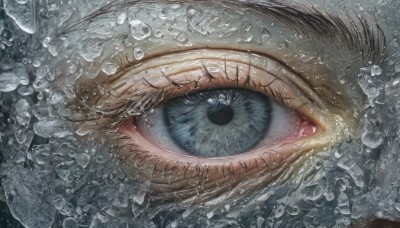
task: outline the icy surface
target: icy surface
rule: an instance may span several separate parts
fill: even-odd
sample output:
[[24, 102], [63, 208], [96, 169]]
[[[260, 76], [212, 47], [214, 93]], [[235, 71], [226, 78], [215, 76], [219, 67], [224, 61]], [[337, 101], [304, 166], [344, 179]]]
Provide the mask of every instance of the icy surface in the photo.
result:
[[28, 33], [32, 34], [36, 32], [36, 18], [35, 1], [33, 0], [4, 0], [3, 5], [4, 3], [4, 8], [7, 15], [11, 17], [22, 30]]
[[[13, 216], [28, 228], [48, 228], [215, 227], [350, 227], [352, 222], [376, 218], [400, 219], [400, 156], [400, 72], [399, 31], [384, 26], [400, 24], [398, 7], [386, 7], [398, 2], [393, 0], [375, 1], [372, 8], [378, 21], [382, 19], [382, 28], [386, 33], [388, 52], [374, 58], [367, 56], [369, 50], [358, 50], [347, 55], [348, 47], [342, 44], [329, 48], [330, 41], [319, 42], [312, 34], [302, 34], [304, 27], [291, 32], [290, 24], [283, 24], [271, 17], [263, 18], [253, 11], [212, 3], [173, 3], [123, 4], [108, 1], [109, 7], [96, 11], [105, 5], [104, 1], [65, 1], [3, 0], [0, 16], [0, 156], [2, 163], [0, 168], [1, 190]], [[283, 170], [273, 171], [267, 176], [273, 180], [267, 183], [250, 175], [246, 177], [249, 182], [237, 183], [232, 171], [224, 170], [226, 180], [214, 183], [219, 187], [230, 186], [221, 193], [208, 191], [200, 180], [204, 175], [190, 177], [189, 185], [180, 192], [167, 192], [169, 187], [179, 182], [167, 171], [156, 177], [151, 175], [154, 170], [146, 170], [146, 156], [137, 155], [139, 149], [130, 143], [122, 145], [118, 129], [134, 116], [146, 111], [151, 100], [143, 96], [142, 90], [152, 88], [152, 97], [173, 97], [183, 92], [202, 89], [195, 83], [188, 83], [196, 74], [185, 74], [185, 80], [177, 81], [178, 75], [167, 75], [177, 69], [162, 65], [156, 73], [160, 76], [153, 83], [143, 80], [133, 85], [144, 86], [132, 91], [126, 86], [142, 75], [134, 74], [120, 81], [115, 76], [129, 71], [133, 67], [145, 67], [146, 60], [165, 60], [162, 54], [209, 47], [219, 50], [238, 48], [247, 54], [269, 52], [288, 68], [315, 82], [313, 90], [323, 93], [328, 102], [320, 107], [334, 107], [338, 119], [323, 119], [328, 122], [339, 122], [336, 128], [347, 128], [346, 119], [356, 120], [353, 131], [327, 137], [334, 145], [312, 148]], [[209, 88], [215, 88], [213, 74], [219, 70], [225, 74], [225, 81], [220, 86], [236, 80], [228, 77], [229, 61], [219, 66], [200, 69], [204, 74], [209, 73], [207, 81]], [[344, 1], [355, 6], [356, 15], [370, 14], [368, 1]], [[323, 6], [332, 9], [345, 3], [338, 0], [321, 2], [314, 0], [316, 9]], [[175, 163], [159, 161], [154, 169], [166, 170]], [[175, 93], [166, 94], [155, 93], [167, 88], [176, 88]], [[129, 93], [127, 100], [118, 100], [120, 90]], [[135, 159], [128, 170], [121, 165], [130, 159]], [[149, 80], [155, 71], [147, 69], [143, 74]], [[146, 178], [131, 178], [142, 171], [146, 172]], [[222, 56], [213, 58], [213, 63], [224, 63]], [[269, 71], [278, 68], [269, 62], [265, 66]], [[196, 192], [192, 198], [180, 197], [191, 191]], [[117, 99], [101, 103], [100, 96]], [[289, 85], [296, 86], [296, 78], [291, 78]], [[122, 110], [117, 109], [125, 102], [130, 104]], [[155, 182], [167, 179], [169, 184], [160, 184]], [[340, 98], [349, 96], [349, 100], [342, 103]], [[130, 152], [120, 157], [121, 149]], [[196, 63], [205, 65], [201, 57]], [[102, 109], [111, 103], [112, 109]], [[285, 67], [277, 74], [286, 73]], [[331, 78], [323, 78], [328, 73]], [[140, 101], [133, 103], [134, 97]]]

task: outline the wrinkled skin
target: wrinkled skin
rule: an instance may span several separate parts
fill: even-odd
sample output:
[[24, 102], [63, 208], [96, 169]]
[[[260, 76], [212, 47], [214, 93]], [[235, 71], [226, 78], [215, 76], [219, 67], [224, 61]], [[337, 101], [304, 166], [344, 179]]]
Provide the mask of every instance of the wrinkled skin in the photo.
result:
[[[397, 26], [400, 22], [399, 3], [395, 0], [355, 0], [231, 1], [77, 1], [40, 1], [21, 3], [3, 0], [0, 10], [0, 90], [1, 182], [0, 201], [6, 202], [12, 215], [25, 227], [215, 227], [395, 227], [400, 218], [400, 181], [398, 171], [400, 77], [396, 76], [400, 69]], [[290, 139], [259, 146], [246, 154], [208, 159], [167, 152], [161, 139], [155, 146], [140, 126], [140, 120], [170, 99], [191, 92], [224, 87], [245, 88], [259, 92], [280, 102], [283, 107], [300, 116], [302, 120]]]

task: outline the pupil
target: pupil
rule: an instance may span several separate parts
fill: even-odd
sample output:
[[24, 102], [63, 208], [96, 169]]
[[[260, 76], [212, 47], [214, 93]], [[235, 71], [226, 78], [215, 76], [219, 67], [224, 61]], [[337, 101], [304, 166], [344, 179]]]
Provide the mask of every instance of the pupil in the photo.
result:
[[233, 112], [232, 108], [228, 105], [220, 104], [216, 104], [218, 105], [213, 105], [209, 107], [208, 106], [207, 113], [208, 119], [213, 123], [217, 125], [225, 125], [232, 121], [233, 117]]

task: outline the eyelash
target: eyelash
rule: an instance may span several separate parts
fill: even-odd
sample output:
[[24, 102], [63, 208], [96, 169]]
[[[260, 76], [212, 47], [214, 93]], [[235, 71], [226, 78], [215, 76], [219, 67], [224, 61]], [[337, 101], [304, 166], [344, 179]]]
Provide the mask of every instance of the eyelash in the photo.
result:
[[[311, 103], [319, 107], [321, 103], [315, 95], [310, 87], [300, 78], [290, 71], [285, 69], [282, 65], [268, 58], [266, 64], [258, 59], [264, 60], [264, 57], [246, 52], [238, 52], [241, 59], [248, 58], [249, 63], [238, 62], [234, 60], [220, 59], [212, 59], [213, 63], [220, 60], [219, 71], [219, 75], [214, 72], [210, 72], [210, 68], [201, 62], [201, 70], [196, 70], [200, 75], [193, 75], [198, 78], [172, 79], [176, 74], [169, 75], [161, 69], [155, 72], [150, 72], [150, 78], [154, 74], [159, 74], [164, 81], [161, 85], [157, 84], [143, 76], [140, 81], [134, 82], [131, 86], [127, 86], [131, 77], [135, 77], [137, 74], [130, 74], [131, 71], [142, 66], [151, 59], [136, 65], [116, 74], [113, 78], [106, 77], [100, 78], [99, 83], [95, 85], [90, 81], [81, 81], [75, 84], [79, 86], [75, 90], [77, 102], [72, 104], [73, 108], [87, 117], [76, 121], [92, 122], [92, 124], [80, 124], [80, 128], [98, 131], [102, 133], [113, 132], [122, 126], [128, 119], [137, 117], [152, 109], [156, 108], [171, 99], [189, 93], [202, 90], [222, 88], [247, 88], [265, 94], [290, 109], [298, 111]], [[98, 104], [101, 100], [100, 96], [104, 96], [105, 92], [92, 92], [98, 90], [100, 85], [109, 97], [102, 100], [113, 99], [113, 102], [100, 105]], [[252, 65], [250, 58], [251, 54], [256, 56], [254, 62], [260, 61], [258, 63], [272, 69], [266, 71]], [[318, 123], [318, 120], [313, 119], [314, 116], [308, 113], [309, 112], [306, 107], [300, 114], [313, 122]], [[211, 54], [220, 52], [220, 50], [208, 50]], [[289, 96], [287, 92], [294, 89], [297, 91]], [[291, 105], [291, 100], [298, 100], [296, 105]], [[191, 69], [184, 71], [190, 73], [195, 70]], [[267, 75], [262, 75], [262, 80], [258, 74], [264, 74], [263, 71]], [[205, 50], [193, 50], [201, 53]], [[284, 74], [285, 79], [278, 77]], [[230, 83], [229, 87], [222, 83]], [[294, 88], [286, 89], [287, 85]], [[184, 62], [189, 60], [184, 59], [179, 62]], [[185, 55], [185, 52], [178, 55]], [[147, 67], [145, 69], [146, 74], [147, 76]], [[257, 81], [254, 77], [258, 77]]]

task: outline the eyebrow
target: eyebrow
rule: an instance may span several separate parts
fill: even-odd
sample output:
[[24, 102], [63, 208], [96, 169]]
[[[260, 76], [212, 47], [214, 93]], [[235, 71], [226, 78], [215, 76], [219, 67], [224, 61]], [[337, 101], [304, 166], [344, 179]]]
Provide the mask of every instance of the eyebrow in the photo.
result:
[[[313, 38], [325, 41], [342, 49], [347, 48], [357, 54], [361, 55], [363, 59], [375, 64], [379, 64], [387, 57], [386, 40], [384, 32], [375, 20], [369, 21], [365, 18], [354, 13], [344, 12], [346, 22], [337, 15], [332, 12], [322, 11], [306, 5], [280, 0], [252, 0], [248, 1], [240, 0], [218, 0], [211, 3], [219, 3], [228, 6], [234, 6], [258, 12], [263, 15], [273, 17], [283, 24], [300, 34], [304, 35], [308, 38]], [[86, 28], [95, 19], [112, 12], [119, 11], [143, 2], [150, 3], [160, 3], [164, 1], [160, 0], [115, 0], [79, 20], [73, 22], [66, 26], [58, 35], [62, 36], [74, 31]], [[208, 3], [211, 1], [201, 0], [193, 0], [189, 1], [175, 0], [170, 0], [166, 3], [186, 3], [190, 2], [197, 3]]]

